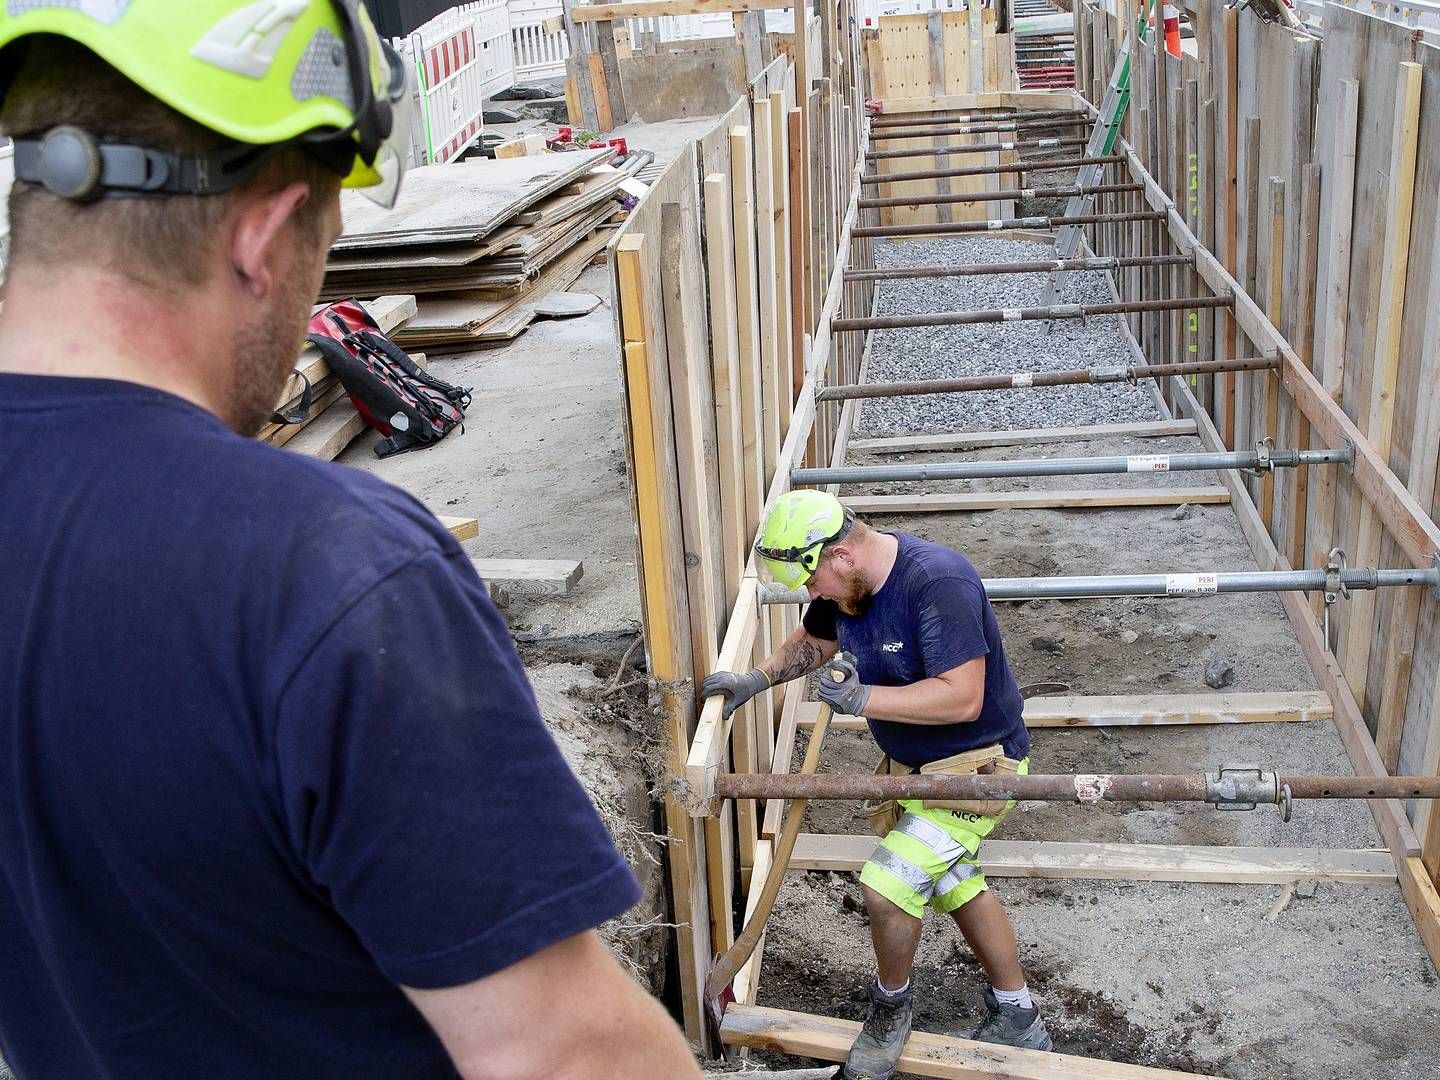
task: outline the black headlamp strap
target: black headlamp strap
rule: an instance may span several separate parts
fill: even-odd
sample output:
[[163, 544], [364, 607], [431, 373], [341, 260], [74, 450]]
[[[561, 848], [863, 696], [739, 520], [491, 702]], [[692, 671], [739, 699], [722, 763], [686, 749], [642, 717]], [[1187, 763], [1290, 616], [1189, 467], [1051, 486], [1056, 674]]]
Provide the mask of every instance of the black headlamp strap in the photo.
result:
[[92, 133], [73, 126], [62, 126], [49, 131], [42, 139], [15, 139], [15, 179], [43, 187], [51, 193], [80, 203], [104, 196], [185, 195], [216, 194], [231, 190], [255, 176], [276, 147], [237, 144], [205, 155], [184, 155], [133, 144], [100, 142]]

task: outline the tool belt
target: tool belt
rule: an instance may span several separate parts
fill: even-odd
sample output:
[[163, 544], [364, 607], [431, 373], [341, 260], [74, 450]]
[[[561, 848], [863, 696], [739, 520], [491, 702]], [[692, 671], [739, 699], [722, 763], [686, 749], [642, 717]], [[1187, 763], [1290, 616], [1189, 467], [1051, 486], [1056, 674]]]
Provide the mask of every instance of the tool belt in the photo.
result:
[[[970, 750], [923, 765], [917, 769], [894, 761], [886, 754], [875, 770], [875, 775], [928, 775], [1017, 774], [1021, 763], [1006, 756], [998, 743], [990, 746]], [[1008, 800], [936, 800], [922, 802], [923, 808], [990, 817], [999, 819], [1008, 812]], [[866, 801], [864, 808], [873, 834], [884, 837], [899, 821], [900, 807], [894, 799], [881, 802]]]

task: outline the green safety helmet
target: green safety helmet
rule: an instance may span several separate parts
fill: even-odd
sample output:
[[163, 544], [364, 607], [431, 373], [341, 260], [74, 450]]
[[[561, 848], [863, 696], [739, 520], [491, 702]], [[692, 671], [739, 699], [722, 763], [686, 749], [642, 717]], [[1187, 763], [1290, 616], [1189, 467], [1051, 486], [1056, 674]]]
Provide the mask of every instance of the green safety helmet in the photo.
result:
[[[77, 202], [115, 195], [211, 194], [231, 190], [248, 180], [281, 148], [300, 145], [373, 200], [387, 207], [393, 205], [410, 154], [409, 129], [414, 110], [412, 69], [378, 35], [360, 0], [15, 0], [0, 7], [0, 52], [32, 35], [58, 35], [83, 45], [149, 94], [235, 144], [207, 154], [183, 155], [160, 148], [123, 144], [72, 126], [57, 127], [40, 137], [15, 139], [15, 177]], [[13, 69], [13, 56], [0, 66]]]
[[805, 489], [790, 491], [778, 497], [765, 519], [755, 546], [761, 568], [777, 583], [789, 589], [802, 588], [817, 569], [824, 545], [842, 539], [849, 531], [854, 519], [852, 512], [845, 508], [835, 496], [822, 491]]

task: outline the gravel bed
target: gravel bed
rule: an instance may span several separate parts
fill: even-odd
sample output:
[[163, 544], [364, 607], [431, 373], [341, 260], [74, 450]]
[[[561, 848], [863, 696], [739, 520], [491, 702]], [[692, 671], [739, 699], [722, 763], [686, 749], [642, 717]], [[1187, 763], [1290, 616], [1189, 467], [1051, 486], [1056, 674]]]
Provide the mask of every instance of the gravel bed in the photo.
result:
[[[1133, 362], [1117, 315], [1083, 320], [1059, 320], [1048, 334], [1043, 321], [1033, 321], [873, 331], [867, 382], [893, 382], [972, 375], [1126, 365]], [[931, 431], [1003, 430], [1117, 423], [1161, 419], [1148, 388], [1115, 383], [868, 400], [860, 411], [857, 434], [875, 436]], [[1039, 306], [1048, 275], [1032, 273], [879, 282], [879, 315]], [[1019, 261], [1053, 257], [1053, 247], [1042, 242], [971, 236], [952, 239], [876, 243], [875, 258], [878, 267]], [[1059, 303], [1104, 303], [1111, 299], [1101, 271], [1068, 274]]]

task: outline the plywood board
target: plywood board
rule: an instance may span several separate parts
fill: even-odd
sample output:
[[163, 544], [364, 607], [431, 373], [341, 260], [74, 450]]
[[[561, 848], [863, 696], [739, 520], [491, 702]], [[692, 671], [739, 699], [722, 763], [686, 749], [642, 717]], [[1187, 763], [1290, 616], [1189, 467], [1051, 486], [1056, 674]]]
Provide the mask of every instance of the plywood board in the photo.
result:
[[524, 209], [577, 180], [615, 154], [613, 147], [511, 159], [419, 167], [408, 172], [395, 207], [385, 210], [354, 191], [342, 193], [343, 234], [332, 248], [336, 252], [376, 246], [389, 247], [435, 244], [453, 240], [477, 241], [487, 236]]

